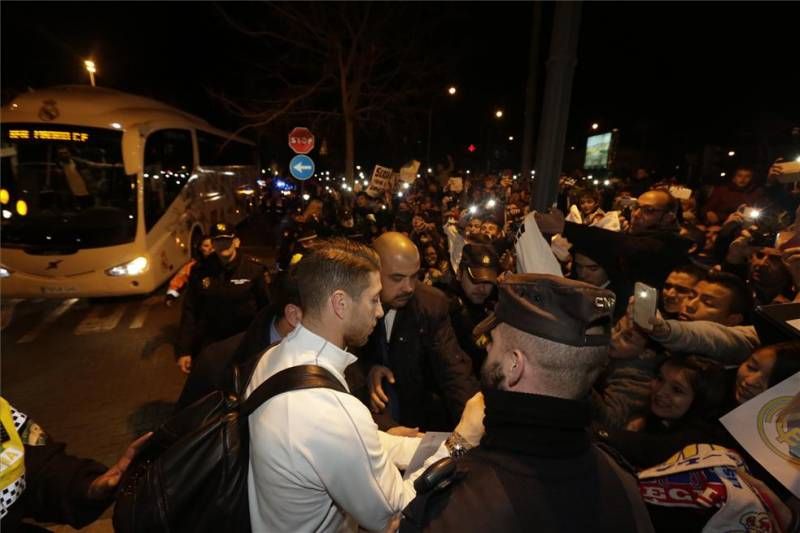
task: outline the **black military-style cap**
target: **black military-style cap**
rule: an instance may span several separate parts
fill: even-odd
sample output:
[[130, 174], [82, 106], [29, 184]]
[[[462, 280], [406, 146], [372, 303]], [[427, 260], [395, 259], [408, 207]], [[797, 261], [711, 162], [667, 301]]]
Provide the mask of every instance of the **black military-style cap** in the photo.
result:
[[500, 269], [498, 256], [493, 245], [471, 243], [463, 246], [460, 264], [460, 268], [465, 270], [473, 283], [484, 283], [488, 282], [495, 283]]
[[499, 298], [494, 313], [474, 328], [474, 336], [481, 337], [502, 322], [520, 330], [559, 343], [575, 346], [601, 346], [609, 343], [615, 299], [613, 292], [582, 282], [546, 274], [509, 274], [498, 279]]
[[233, 226], [223, 223], [217, 223], [212, 226], [210, 234], [215, 251], [219, 252], [223, 250], [227, 250], [231, 245], [236, 236]]
[[212, 226], [210, 233], [211, 239], [222, 238], [234, 238], [236, 235], [233, 227], [225, 223], [217, 223]]

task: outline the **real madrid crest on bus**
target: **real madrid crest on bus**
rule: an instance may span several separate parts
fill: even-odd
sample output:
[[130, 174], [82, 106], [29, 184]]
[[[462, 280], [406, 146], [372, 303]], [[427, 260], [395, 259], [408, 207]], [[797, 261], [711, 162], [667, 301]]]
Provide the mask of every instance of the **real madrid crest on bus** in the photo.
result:
[[56, 101], [51, 99], [43, 100], [43, 104], [39, 111], [38, 115], [41, 120], [46, 121], [51, 121], [56, 119], [61, 115], [56, 105]]

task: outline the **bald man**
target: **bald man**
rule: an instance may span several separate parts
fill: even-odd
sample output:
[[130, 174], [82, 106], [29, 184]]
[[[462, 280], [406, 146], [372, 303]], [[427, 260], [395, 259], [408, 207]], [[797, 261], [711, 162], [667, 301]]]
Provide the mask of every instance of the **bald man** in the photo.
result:
[[412, 241], [400, 233], [389, 232], [376, 239], [373, 246], [381, 258], [381, 300], [385, 314], [375, 328], [366, 345], [360, 350], [359, 361], [366, 376], [367, 391], [362, 398], [371, 409], [380, 428], [387, 430], [394, 427], [417, 428], [421, 431], [450, 431], [459, 420], [466, 401], [478, 391], [478, 384], [471, 371], [471, 360], [458, 345], [449, 316], [449, 301], [440, 290], [416, 282], [421, 260], [419, 251]]

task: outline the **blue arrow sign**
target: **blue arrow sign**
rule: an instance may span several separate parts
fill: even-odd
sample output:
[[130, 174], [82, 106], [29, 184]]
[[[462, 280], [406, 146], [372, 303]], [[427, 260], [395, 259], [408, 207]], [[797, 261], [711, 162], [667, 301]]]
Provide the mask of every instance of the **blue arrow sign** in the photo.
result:
[[315, 168], [313, 160], [309, 157], [305, 155], [297, 155], [291, 159], [289, 167], [290, 167], [290, 172], [292, 176], [299, 180], [307, 180], [314, 174]]

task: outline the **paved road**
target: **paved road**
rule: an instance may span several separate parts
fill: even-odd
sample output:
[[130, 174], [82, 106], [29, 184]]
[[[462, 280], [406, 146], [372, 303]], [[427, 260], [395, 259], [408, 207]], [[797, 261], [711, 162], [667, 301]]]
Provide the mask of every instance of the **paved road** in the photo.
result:
[[[68, 452], [112, 464], [136, 436], [156, 426], [170, 413], [185, 379], [175, 366], [173, 345], [180, 317], [180, 305], [167, 308], [163, 305], [163, 289], [149, 296], [107, 299], [29, 300], [2, 300], [0, 347], [2, 351], [2, 395], [41, 424], [55, 439], [68, 443]], [[253, 226], [242, 231], [245, 252], [270, 262], [274, 259], [273, 248]], [[110, 524], [105, 520], [91, 531], [110, 531]]]

